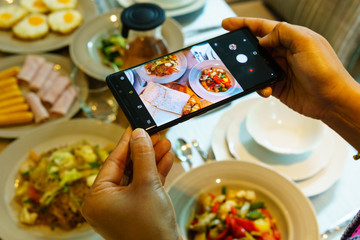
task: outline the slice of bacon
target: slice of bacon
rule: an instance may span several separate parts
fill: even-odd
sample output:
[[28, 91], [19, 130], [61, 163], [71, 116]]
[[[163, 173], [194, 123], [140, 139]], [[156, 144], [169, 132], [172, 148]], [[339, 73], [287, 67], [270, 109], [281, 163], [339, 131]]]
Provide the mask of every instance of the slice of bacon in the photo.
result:
[[59, 71], [52, 70], [49, 75], [45, 81], [45, 82], [41, 87], [39, 91], [37, 93], [39, 97], [43, 100], [43, 98], [48, 89], [50, 88], [56, 79], [57, 78], [60, 76]]
[[33, 113], [35, 117], [35, 122], [38, 123], [43, 122], [49, 119], [49, 114], [46, 109], [43, 105], [39, 97], [39, 96], [32, 92], [29, 92], [26, 96], [26, 100], [29, 105], [30, 105], [31, 110]]
[[27, 57], [26, 57], [23, 65], [18, 75], [17, 74], [17, 78], [25, 82], [25, 83], [29, 83], [31, 80], [35, 75], [37, 71], [40, 67], [45, 61], [45, 58], [35, 55], [27, 55]]
[[73, 102], [77, 96], [77, 92], [74, 86], [71, 85], [63, 92], [54, 104], [50, 110], [50, 113], [54, 115], [59, 115], [61, 116], [66, 115], [70, 108]]
[[30, 82], [30, 89], [36, 91], [38, 91], [44, 83], [47, 78], [52, 71], [54, 66], [54, 63], [48, 62], [44, 62], [40, 67]]
[[43, 101], [51, 106], [52, 106], [61, 94], [67, 87], [71, 82], [69, 78], [65, 76], [58, 76], [52, 85], [45, 94], [43, 98]]

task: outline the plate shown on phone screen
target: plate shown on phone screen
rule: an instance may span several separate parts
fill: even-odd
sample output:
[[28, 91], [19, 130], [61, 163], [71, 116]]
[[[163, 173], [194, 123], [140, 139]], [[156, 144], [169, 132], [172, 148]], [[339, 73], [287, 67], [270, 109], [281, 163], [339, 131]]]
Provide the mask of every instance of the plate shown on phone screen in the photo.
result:
[[[202, 62], [201, 62], [194, 66], [191, 70], [189, 74], [189, 84], [193, 91], [199, 96], [211, 102], [216, 102], [222, 100], [239, 93], [243, 91], [242, 87], [239, 85], [232, 75], [223, 64], [220, 60], [207, 60]], [[211, 67], [223, 69], [228, 76], [231, 82], [231, 87], [227, 90], [223, 92], [212, 92], [207, 90], [201, 85], [200, 80], [201, 75], [203, 70], [211, 68]]]
[[145, 65], [142, 65], [136, 69], [136, 71], [141, 79], [146, 81], [147, 82], [151, 82], [163, 84], [175, 81], [179, 79], [185, 72], [187, 69], [187, 60], [185, 56], [181, 52], [174, 54], [177, 56], [178, 70], [177, 72], [173, 72], [172, 74], [163, 76], [158, 76], [150, 74], [148, 74], [146, 68], [145, 70]]

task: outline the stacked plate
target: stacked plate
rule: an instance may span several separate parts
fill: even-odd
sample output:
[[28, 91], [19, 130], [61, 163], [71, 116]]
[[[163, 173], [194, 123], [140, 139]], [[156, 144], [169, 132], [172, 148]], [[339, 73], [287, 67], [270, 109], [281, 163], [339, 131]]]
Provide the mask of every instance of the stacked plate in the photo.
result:
[[118, 3], [123, 7], [127, 7], [133, 4], [138, 3], [145, 3], [145, 2], [157, 4], [165, 10], [167, 18], [168, 17], [175, 17], [188, 14], [196, 11], [202, 8], [207, 0], [152, 0], [117, 0]]
[[246, 126], [246, 119], [249, 111], [253, 105], [264, 99], [256, 98], [240, 102], [233, 106], [231, 109], [224, 113], [214, 129], [211, 145], [215, 155], [216, 159], [228, 159], [232, 157], [240, 160], [258, 163], [264, 163], [293, 180], [306, 196], [314, 196], [323, 192], [333, 185], [342, 174], [348, 153], [348, 144], [332, 130], [325, 126], [325, 133], [318, 145], [316, 145], [314, 149], [296, 154], [283, 154], [269, 150], [257, 142], [249, 132]]

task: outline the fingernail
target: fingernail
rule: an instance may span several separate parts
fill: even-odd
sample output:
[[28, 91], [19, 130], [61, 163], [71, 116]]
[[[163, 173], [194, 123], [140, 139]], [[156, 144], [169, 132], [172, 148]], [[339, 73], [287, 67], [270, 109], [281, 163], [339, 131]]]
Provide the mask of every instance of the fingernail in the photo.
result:
[[138, 128], [134, 130], [132, 134], [132, 139], [134, 140], [138, 138], [144, 137], [146, 138], [147, 136], [145, 130], [140, 128]]

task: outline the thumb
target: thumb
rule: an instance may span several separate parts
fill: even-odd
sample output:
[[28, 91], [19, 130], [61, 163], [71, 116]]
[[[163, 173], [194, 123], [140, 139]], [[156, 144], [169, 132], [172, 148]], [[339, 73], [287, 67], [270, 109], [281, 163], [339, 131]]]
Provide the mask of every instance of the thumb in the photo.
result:
[[154, 181], [157, 178], [159, 178], [156, 165], [155, 154], [152, 142], [150, 137], [145, 130], [139, 128], [134, 130], [131, 136], [130, 142], [131, 158], [133, 162], [133, 182], [136, 186], [136, 184], [141, 184]]

